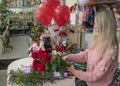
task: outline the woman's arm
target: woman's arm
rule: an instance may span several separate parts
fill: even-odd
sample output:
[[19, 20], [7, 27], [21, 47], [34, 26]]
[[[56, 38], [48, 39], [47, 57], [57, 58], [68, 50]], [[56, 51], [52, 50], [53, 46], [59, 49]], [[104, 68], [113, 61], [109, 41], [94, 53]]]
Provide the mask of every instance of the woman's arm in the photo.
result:
[[[82, 80], [89, 81], [96, 81], [102, 77], [103, 77], [106, 72], [107, 72], [110, 67], [110, 65], [114, 62], [117, 66], [118, 64], [118, 60], [117, 62], [118, 57], [116, 55], [118, 54], [116, 52], [118, 51], [114, 50], [113, 50], [111, 54], [110, 53], [106, 53], [103, 57], [101, 61], [98, 62], [94, 69], [95, 70], [93, 70], [89, 72], [84, 72], [80, 70], [76, 70], [72, 64], [72, 66], [68, 68], [68, 72], [69, 71], [72, 73], [78, 78]], [[118, 68], [116, 66], [113, 68]]]
[[76, 54], [70, 54], [66, 56], [63, 57], [64, 61], [65, 60], [71, 61], [79, 63], [87, 62], [88, 54], [89, 49], [88, 49], [84, 51]]

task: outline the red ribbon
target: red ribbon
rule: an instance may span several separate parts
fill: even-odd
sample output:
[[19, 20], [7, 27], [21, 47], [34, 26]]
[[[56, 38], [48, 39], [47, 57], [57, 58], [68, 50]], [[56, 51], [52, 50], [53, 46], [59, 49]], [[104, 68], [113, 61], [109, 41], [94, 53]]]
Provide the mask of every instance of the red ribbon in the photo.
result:
[[40, 38], [36, 38], [37, 42], [38, 41], [42, 40]]
[[59, 36], [67, 36], [67, 35], [64, 31], [60, 31], [59, 34]]
[[65, 51], [65, 47], [63, 46], [59, 47], [55, 50], [58, 52], [59, 51], [60, 52], [64, 52]]
[[51, 48], [45, 48], [46, 51], [51, 50], [53, 49]]
[[59, 31], [59, 29], [55, 29], [54, 32]]
[[75, 33], [75, 31], [71, 29], [70, 28], [70, 32]]

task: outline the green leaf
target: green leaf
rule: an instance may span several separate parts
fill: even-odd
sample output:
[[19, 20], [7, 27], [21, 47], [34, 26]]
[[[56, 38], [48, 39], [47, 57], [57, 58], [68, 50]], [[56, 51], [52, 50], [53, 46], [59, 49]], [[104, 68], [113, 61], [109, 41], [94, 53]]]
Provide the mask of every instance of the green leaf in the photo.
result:
[[63, 69], [59, 69], [61, 70], [59, 71], [62, 77], [64, 77], [64, 74], [66, 70], [64, 67]]

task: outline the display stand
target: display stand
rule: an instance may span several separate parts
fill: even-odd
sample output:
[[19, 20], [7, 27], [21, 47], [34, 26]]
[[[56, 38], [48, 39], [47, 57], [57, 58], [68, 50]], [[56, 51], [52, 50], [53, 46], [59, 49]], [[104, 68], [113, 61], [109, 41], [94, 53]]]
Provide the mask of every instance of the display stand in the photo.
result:
[[[33, 26], [35, 21], [34, 18], [34, 11], [39, 4], [41, 2], [38, 0], [34, 0], [36, 1], [30, 0], [14, 0], [16, 1], [7, 2], [7, 8], [10, 12], [9, 19], [9, 23], [11, 26], [9, 30], [10, 30], [11, 34], [19, 35], [23, 35], [27, 33], [28, 30], [29, 32], [32, 26]], [[36, 6], [34, 5], [35, 3], [36, 5]]]

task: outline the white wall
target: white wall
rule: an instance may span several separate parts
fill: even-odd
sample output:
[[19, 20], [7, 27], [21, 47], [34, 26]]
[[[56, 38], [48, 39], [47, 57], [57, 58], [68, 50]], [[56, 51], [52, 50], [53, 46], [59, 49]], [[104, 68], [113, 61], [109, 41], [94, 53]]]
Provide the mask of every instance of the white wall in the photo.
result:
[[[92, 33], [90, 32], [85, 32], [85, 36], [84, 43], [85, 46], [84, 47], [89, 47], [91, 45], [92, 39]], [[87, 46], [86, 45], [87, 43]]]
[[69, 7], [75, 4], [76, 2], [77, 4], [77, 0], [66, 0], [66, 5]]

